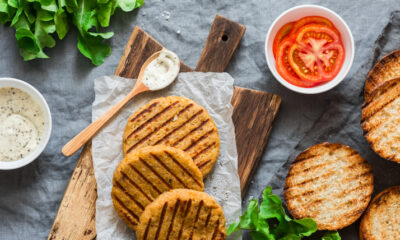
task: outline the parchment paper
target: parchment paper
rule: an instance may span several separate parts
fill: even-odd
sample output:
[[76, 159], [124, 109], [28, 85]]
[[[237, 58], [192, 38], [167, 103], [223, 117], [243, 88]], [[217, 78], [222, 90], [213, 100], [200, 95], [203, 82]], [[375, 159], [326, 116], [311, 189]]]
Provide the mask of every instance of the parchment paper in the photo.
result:
[[[219, 158], [213, 170], [205, 179], [205, 192], [213, 196], [222, 207], [228, 224], [236, 220], [241, 212], [241, 202], [240, 183], [237, 168], [237, 155], [234, 126], [232, 120], [232, 109], [231, 100], [233, 92], [233, 80], [228, 73], [181, 73], [173, 85], [162, 91], [146, 93], [137, 97], [127, 106], [104, 128], [92, 140], [92, 151], [98, 196], [96, 204], [96, 223], [97, 239], [134, 239], [134, 234], [119, 217], [113, 207], [111, 199], [112, 178], [115, 168], [123, 158], [122, 145], [122, 137], [126, 122], [130, 115], [147, 102], [155, 98], [172, 95], [188, 97], [207, 109], [218, 129], [221, 143]], [[92, 120], [96, 119], [124, 97], [134, 86], [135, 80], [127, 79], [114, 76], [110, 77], [104, 76], [95, 80], [95, 100], [93, 104]], [[241, 239], [241, 236], [237, 235], [229, 239]]]

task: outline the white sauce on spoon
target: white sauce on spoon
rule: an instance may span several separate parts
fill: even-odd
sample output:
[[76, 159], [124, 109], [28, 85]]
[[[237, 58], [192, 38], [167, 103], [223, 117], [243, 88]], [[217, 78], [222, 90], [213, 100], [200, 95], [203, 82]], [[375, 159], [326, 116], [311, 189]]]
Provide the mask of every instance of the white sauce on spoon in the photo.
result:
[[180, 68], [180, 61], [177, 55], [172, 52], [167, 50], [163, 50], [158, 57], [151, 62], [146, 68], [143, 75], [142, 80], [143, 84], [147, 86], [151, 90], [158, 90], [164, 88], [173, 82], [177, 76], [179, 72]]
[[12, 161], [21, 159], [32, 153], [39, 144], [42, 138], [44, 131], [44, 116], [42, 110], [37, 102], [27, 93], [17, 88], [8, 87], [6, 88], [0, 88], [0, 161]]

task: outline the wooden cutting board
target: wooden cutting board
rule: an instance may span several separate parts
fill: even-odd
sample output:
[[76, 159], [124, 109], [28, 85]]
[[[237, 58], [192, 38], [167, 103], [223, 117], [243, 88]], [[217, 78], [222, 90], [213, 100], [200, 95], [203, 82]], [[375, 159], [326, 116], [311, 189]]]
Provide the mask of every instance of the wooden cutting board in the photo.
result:
[[[232, 102], [234, 109], [232, 118], [236, 129], [236, 139], [239, 158], [239, 174], [241, 182], [242, 197], [246, 191], [266, 145], [273, 123], [282, 99], [277, 95], [245, 88], [235, 87]], [[88, 143], [82, 151], [77, 164], [60, 205], [59, 209], [48, 238], [50, 240], [77, 240], [96, 239], [95, 222], [95, 204], [97, 196], [91, 151], [91, 143]], [[210, 72], [224, 72], [245, 31], [245, 26], [218, 15], [215, 18], [195, 71]], [[142, 65], [148, 57], [157, 51], [161, 50], [162, 45], [137, 26], [131, 36], [114, 75], [129, 78], [136, 78]], [[189, 72], [193, 69], [182, 63], [181, 72]]]

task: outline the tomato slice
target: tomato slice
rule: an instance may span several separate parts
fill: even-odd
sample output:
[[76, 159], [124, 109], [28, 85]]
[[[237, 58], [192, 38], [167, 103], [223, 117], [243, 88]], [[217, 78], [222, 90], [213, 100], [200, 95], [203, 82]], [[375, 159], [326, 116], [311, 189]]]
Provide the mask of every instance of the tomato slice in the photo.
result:
[[288, 53], [290, 48], [293, 43], [292, 39], [288, 37], [285, 37], [279, 45], [277, 49], [276, 66], [276, 68], [278, 72], [281, 76], [283, 78], [290, 83], [297, 86], [304, 87], [311, 87], [315, 86], [315, 84], [311, 82], [305, 82], [301, 80], [293, 70], [288, 61]]
[[290, 33], [291, 36], [295, 36], [299, 29], [304, 26], [310, 24], [317, 24], [324, 25], [329, 27], [339, 35], [340, 35], [338, 31], [330, 20], [324, 17], [318, 16], [306, 16], [308, 17], [304, 17], [295, 22]]
[[290, 33], [293, 26], [295, 22], [291, 22], [287, 23], [280, 28], [274, 38], [273, 45], [273, 53], [275, 58], [276, 58], [277, 48], [278, 50], [279, 43], [281, 43], [284, 38]]
[[345, 51], [340, 40], [340, 37], [329, 27], [317, 24], [310, 24], [300, 28], [295, 37], [295, 43], [290, 47], [288, 55], [289, 63], [297, 75], [303, 80], [318, 83], [333, 79], [339, 72], [344, 61]]

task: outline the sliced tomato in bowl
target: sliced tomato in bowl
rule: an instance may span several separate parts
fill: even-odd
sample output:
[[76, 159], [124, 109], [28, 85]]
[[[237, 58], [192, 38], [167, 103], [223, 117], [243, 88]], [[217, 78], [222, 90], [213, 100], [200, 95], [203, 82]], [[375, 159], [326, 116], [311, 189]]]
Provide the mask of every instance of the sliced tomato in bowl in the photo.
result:
[[273, 45], [273, 51], [274, 57], [276, 57], [276, 53], [279, 45], [282, 41], [291, 31], [295, 22], [290, 22], [288, 23], [287, 23], [280, 28], [274, 38]]
[[295, 36], [299, 29], [304, 26], [310, 24], [318, 24], [330, 27], [333, 31], [335, 31], [340, 36], [339, 31], [338, 31], [330, 20], [324, 17], [318, 16], [306, 16], [308, 17], [304, 17], [298, 20], [294, 23], [290, 33], [291, 36]]
[[276, 57], [276, 69], [277, 71], [281, 76], [283, 78], [290, 83], [297, 86], [304, 87], [313, 87], [315, 84], [311, 82], [305, 82], [301, 80], [293, 70], [293, 69], [290, 65], [288, 59], [288, 54], [289, 50], [293, 43], [292, 39], [288, 37], [285, 37], [278, 46], [277, 48]]
[[344, 61], [345, 51], [340, 40], [340, 36], [329, 27], [317, 24], [308, 24], [299, 29], [295, 37], [295, 40], [288, 52], [288, 60], [289, 64], [300, 79], [301, 79], [315, 83], [319, 83], [333, 79], [339, 72]]

